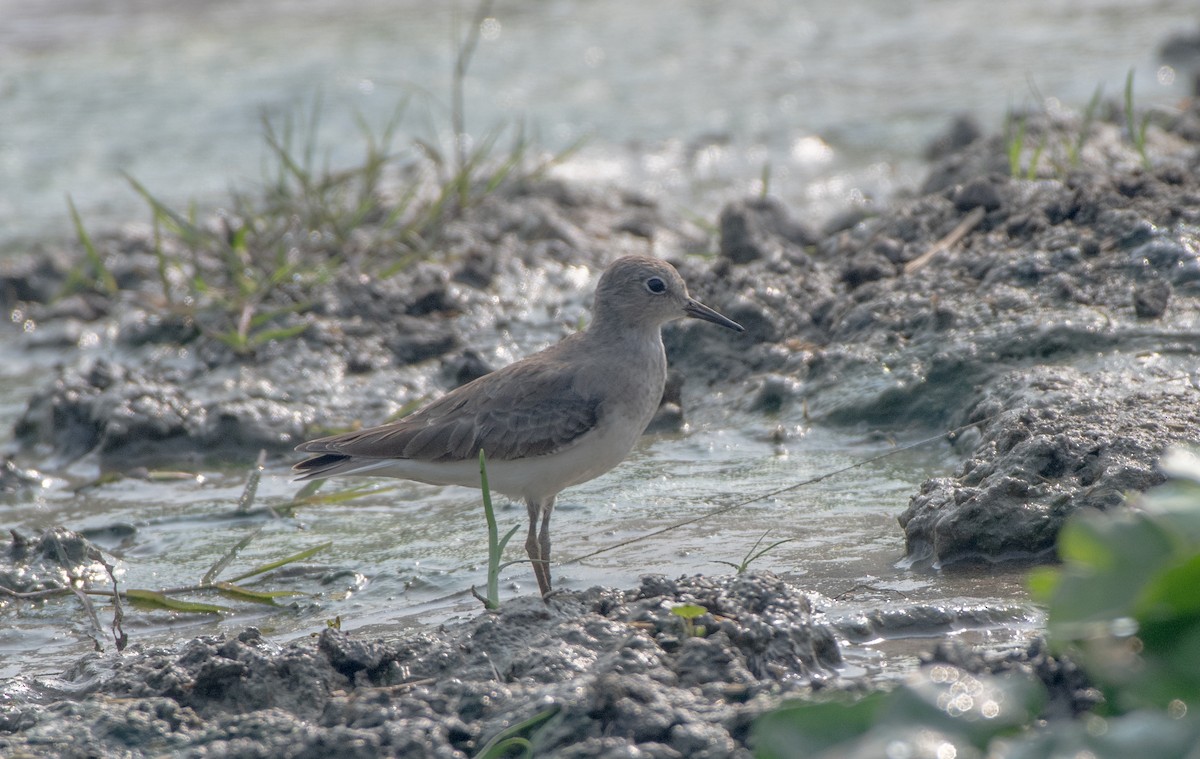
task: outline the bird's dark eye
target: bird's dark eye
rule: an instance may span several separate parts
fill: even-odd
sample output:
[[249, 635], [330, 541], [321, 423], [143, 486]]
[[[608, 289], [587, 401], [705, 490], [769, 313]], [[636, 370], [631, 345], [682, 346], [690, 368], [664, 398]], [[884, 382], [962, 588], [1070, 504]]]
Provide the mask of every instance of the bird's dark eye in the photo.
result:
[[660, 277], [651, 277], [645, 281], [646, 288], [652, 293], [659, 294], [664, 292], [667, 288], [666, 283]]

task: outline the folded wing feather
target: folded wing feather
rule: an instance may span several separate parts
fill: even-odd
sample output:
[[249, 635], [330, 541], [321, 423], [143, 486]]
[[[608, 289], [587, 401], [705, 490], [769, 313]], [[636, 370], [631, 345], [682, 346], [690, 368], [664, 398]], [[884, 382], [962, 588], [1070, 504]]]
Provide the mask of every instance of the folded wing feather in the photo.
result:
[[521, 362], [480, 378], [453, 391], [413, 415], [390, 424], [316, 440], [300, 445], [297, 450], [319, 454], [296, 465], [298, 472], [317, 477], [351, 457], [358, 459], [387, 459], [404, 458], [435, 462], [458, 461], [477, 458], [481, 449], [493, 460], [509, 460], [550, 454], [566, 448], [597, 425], [601, 416], [600, 400], [583, 396], [574, 388], [573, 373], [555, 361], [531, 363]]

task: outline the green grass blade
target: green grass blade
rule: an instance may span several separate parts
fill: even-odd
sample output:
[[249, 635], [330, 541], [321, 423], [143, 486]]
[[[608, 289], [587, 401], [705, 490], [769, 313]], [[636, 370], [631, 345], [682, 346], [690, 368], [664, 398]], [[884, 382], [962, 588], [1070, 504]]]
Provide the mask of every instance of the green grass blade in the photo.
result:
[[[297, 494], [292, 501], [311, 505], [328, 505], [349, 502], [367, 496], [385, 493], [398, 489], [398, 486], [388, 486], [380, 487], [373, 484], [365, 484], [333, 492], [319, 495], [315, 495], [315, 491], [307, 495]], [[323, 482], [320, 480], [315, 480], [311, 482]]]
[[257, 575], [265, 573], [296, 562], [301, 561], [332, 547], [334, 541], [328, 541], [275, 561], [261, 565], [232, 578], [227, 582], [236, 583]]
[[303, 502], [308, 503], [311, 499], [325, 483], [326, 479], [317, 479], [305, 482], [301, 488], [292, 498], [292, 503]]
[[247, 340], [248, 347], [255, 347], [263, 345], [274, 340], [282, 342], [289, 340], [303, 333], [309, 328], [309, 324], [301, 324], [269, 330], [264, 330], [253, 333]]
[[577, 153], [587, 144], [589, 137], [585, 135], [578, 138], [561, 151], [552, 155], [532, 170], [526, 175], [526, 179], [531, 180], [541, 179], [550, 169], [565, 162], [572, 156]]
[[534, 755], [532, 743], [528, 739], [520, 737], [508, 737], [488, 747], [487, 752], [476, 755], [481, 759], [513, 759], [517, 758], [524, 759], [533, 759]]
[[79, 241], [84, 249], [86, 259], [92, 269], [92, 280], [102, 292], [110, 295], [117, 292], [119, 288], [114, 277], [105, 265], [84, 225], [71, 196], [67, 194], [67, 202], [70, 215]]
[[1070, 166], [1074, 168], [1078, 166], [1082, 157], [1082, 152], [1095, 120], [1096, 115], [1103, 98], [1103, 84], [1098, 84], [1085, 109], [1079, 131], [1069, 157]]
[[284, 590], [276, 591], [256, 591], [247, 589], [228, 582], [222, 582], [214, 584], [220, 594], [228, 598], [273, 606], [277, 606], [276, 599], [283, 597], [300, 596], [305, 594], [299, 591]]
[[1130, 68], [1127, 74], [1124, 91], [1124, 100], [1126, 124], [1130, 140], [1139, 154], [1143, 165], [1147, 169], [1151, 169], [1151, 163], [1146, 150], [1145, 138], [1149, 122], [1149, 113], [1145, 114], [1142, 119], [1139, 127], [1136, 116], [1134, 100], [1134, 69]]
[[305, 302], [301, 303], [294, 303], [278, 308], [254, 314], [249, 321], [250, 328], [258, 328], [280, 317], [300, 312], [312, 306], [313, 302]]
[[1025, 177], [1028, 181], [1036, 179], [1038, 167], [1041, 157], [1046, 145], [1046, 141], [1044, 137], [1036, 146], [1031, 156], [1029, 165], [1026, 170]]
[[260, 450], [255, 466], [251, 470], [248, 476], [246, 485], [239, 499], [236, 512], [243, 514], [249, 511], [256, 497], [257, 490], [265, 465], [266, 450]]
[[[206, 571], [201, 580], [202, 585], [211, 584], [218, 575], [236, 558], [237, 554], [259, 536], [265, 527], [264, 523], [240, 540], [232, 547]], [[239, 513], [243, 513], [239, 506]]]
[[[525, 756], [533, 756], [531, 742], [521, 738], [522, 734], [534, 731], [555, 716], [562, 708], [558, 705], [553, 705], [524, 721], [511, 726], [500, 732], [486, 743], [475, 756], [474, 759], [497, 759], [508, 756], [511, 747], [515, 745], [521, 746], [526, 749]], [[514, 739], [519, 739], [519, 743], [509, 743]]]
[[1134, 84], [1134, 68], [1128, 70], [1124, 88], [1124, 109], [1125, 113], [1127, 130], [1131, 141], [1136, 139], [1135, 117], [1133, 96]]
[[240, 355], [248, 353], [251, 346], [247, 338], [235, 330], [226, 330], [226, 331], [215, 333], [212, 336], [230, 348], [236, 353]]
[[481, 448], [479, 456], [481, 487], [485, 518], [487, 524], [488, 540], [488, 562], [486, 608], [490, 610], [499, 609], [498, 577], [499, 573], [499, 565], [502, 549], [499, 544], [497, 525], [492, 504], [487, 473], [485, 453]]
[[1026, 121], [1024, 117], [1018, 118], [1010, 116], [1010, 130], [1014, 121], [1016, 132], [1010, 136], [1008, 143], [1008, 158], [1011, 177], [1016, 178], [1020, 177], [1020, 160], [1024, 145], [1026, 126]]
[[166, 610], [190, 613], [220, 614], [231, 612], [228, 608], [206, 603], [186, 601], [172, 598], [160, 592], [141, 589], [129, 589], [124, 592], [124, 597], [133, 605], [139, 608], [153, 610]]
[[177, 213], [156, 198], [149, 190], [130, 174], [122, 172], [123, 177], [150, 207], [155, 217], [166, 221], [183, 240], [187, 244], [194, 247], [204, 238], [204, 234], [193, 222]]

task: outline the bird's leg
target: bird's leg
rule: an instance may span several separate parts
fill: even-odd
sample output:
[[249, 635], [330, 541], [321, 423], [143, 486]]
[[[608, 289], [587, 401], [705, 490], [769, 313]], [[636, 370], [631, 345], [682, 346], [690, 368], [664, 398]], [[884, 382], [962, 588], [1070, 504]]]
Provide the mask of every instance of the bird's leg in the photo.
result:
[[[544, 597], [551, 589], [548, 559], [548, 534], [545, 541], [539, 541], [538, 526], [540, 521], [543, 525], [543, 532], [548, 521], [550, 510], [553, 505], [553, 498], [548, 503], [532, 500], [526, 500], [529, 519], [529, 528], [525, 547], [531, 563], [541, 593]], [[546, 556], [542, 555], [543, 543], [546, 549]]]
[[549, 526], [552, 513], [556, 499], [552, 496], [542, 504], [541, 524], [539, 533], [540, 555], [544, 571], [545, 587], [542, 592], [544, 597], [550, 591], [551, 587], [550, 565], [551, 545]]

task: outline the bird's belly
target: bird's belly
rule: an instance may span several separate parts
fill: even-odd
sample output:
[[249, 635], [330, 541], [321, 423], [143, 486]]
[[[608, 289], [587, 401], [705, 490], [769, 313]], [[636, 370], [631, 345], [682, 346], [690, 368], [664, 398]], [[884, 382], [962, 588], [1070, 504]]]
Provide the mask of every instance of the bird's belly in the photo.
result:
[[[582, 437], [571, 447], [548, 455], [512, 460], [487, 460], [489, 489], [515, 499], [541, 500], [554, 495], [566, 488], [592, 479], [612, 469], [627, 456], [643, 430], [618, 425], [603, 426]], [[395, 459], [360, 472], [367, 475], [397, 477], [437, 485], [456, 485], [479, 488], [481, 484], [478, 460], [433, 462], [404, 459]]]

